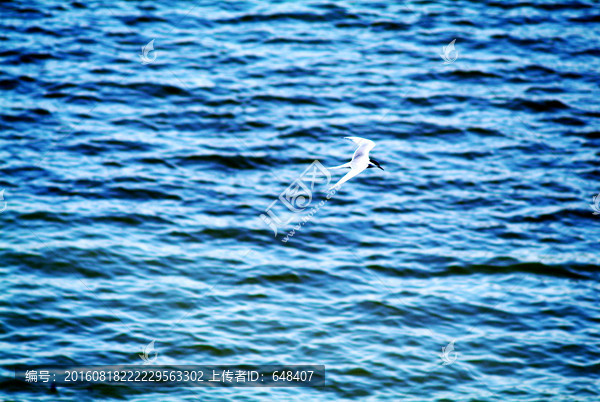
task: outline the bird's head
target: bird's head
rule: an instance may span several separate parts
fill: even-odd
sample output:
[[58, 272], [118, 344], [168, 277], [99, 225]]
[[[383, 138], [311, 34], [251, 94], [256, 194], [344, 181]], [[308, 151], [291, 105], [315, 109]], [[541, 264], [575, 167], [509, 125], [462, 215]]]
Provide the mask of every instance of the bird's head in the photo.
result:
[[373, 159], [370, 159], [370, 165], [367, 167], [370, 168], [377, 167], [382, 170], [385, 170], [380, 166], [379, 162]]

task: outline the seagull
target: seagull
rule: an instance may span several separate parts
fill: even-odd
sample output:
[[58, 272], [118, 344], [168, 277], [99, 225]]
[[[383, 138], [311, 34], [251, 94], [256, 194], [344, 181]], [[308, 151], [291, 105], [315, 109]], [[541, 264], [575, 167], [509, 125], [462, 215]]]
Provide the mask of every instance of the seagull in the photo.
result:
[[375, 143], [370, 140], [358, 137], [345, 137], [358, 145], [358, 147], [354, 153], [352, 160], [349, 162], [339, 166], [328, 168], [331, 169], [339, 169], [348, 168], [352, 169], [333, 186], [329, 188], [329, 191], [335, 188], [339, 189], [342, 184], [359, 174], [366, 169], [376, 167], [382, 170], [384, 170], [376, 160], [369, 158], [369, 152], [375, 147]]

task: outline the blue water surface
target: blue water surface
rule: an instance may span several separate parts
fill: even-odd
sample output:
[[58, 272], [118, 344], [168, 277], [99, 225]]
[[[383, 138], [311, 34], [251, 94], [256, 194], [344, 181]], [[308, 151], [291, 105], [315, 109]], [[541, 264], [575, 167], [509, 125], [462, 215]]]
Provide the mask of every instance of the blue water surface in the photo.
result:
[[[376, 1], [290, 0], [216, 1], [0, 1], [0, 315], [0, 400], [257, 401], [423, 400], [456, 401], [598, 401], [600, 397], [600, 340], [599, 269], [600, 201], [600, 130], [600, 9], [596, 1], [538, 0]], [[144, 363], [140, 356], [153, 340], [152, 364], [325, 364], [327, 371], [325, 388], [191, 388], [175, 386], [150, 389], [104, 385], [49, 388], [14, 380], [11, 364], [111, 365]], [[313, 182], [303, 173], [312, 167], [341, 165], [349, 160], [355, 147], [345, 136], [365, 137], [377, 143], [371, 154], [386, 170], [367, 169], [328, 199], [327, 188], [345, 174], [337, 169]], [[269, 210], [288, 224], [269, 225]]]

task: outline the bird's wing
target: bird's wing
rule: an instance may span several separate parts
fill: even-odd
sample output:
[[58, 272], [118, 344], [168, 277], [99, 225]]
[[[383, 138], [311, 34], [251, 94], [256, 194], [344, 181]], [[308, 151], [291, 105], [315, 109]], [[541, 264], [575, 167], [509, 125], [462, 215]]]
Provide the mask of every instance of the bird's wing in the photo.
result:
[[364, 138], [358, 137], [344, 137], [345, 139], [349, 139], [355, 143], [359, 146], [359, 148], [363, 146], [367, 147], [369, 151], [375, 147], [375, 143], [372, 141]]
[[338, 169], [347, 168], [351, 168], [351, 162], [349, 162], [338, 166], [332, 167], [328, 167], [328, 169]]
[[353, 168], [337, 182], [334, 186], [330, 187], [329, 191], [337, 187], [339, 189], [340, 186], [347, 181], [359, 174], [366, 169], [366, 164], [364, 167], [354, 168]]
[[369, 162], [368, 161], [368, 155], [371, 150], [375, 147], [375, 143], [372, 141], [364, 138], [358, 137], [344, 137], [351, 140], [358, 145], [358, 147], [355, 152], [353, 156], [353, 162], [361, 159], [366, 157], [365, 161]]

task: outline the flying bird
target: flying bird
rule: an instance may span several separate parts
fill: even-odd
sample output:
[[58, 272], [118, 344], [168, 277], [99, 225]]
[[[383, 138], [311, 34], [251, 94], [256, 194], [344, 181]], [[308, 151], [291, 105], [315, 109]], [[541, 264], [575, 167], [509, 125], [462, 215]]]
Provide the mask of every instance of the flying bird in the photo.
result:
[[384, 170], [376, 160], [369, 158], [369, 152], [375, 147], [375, 143], [370, 140], [358, 137], [346, 137], [344, 138], [349, 139], [358, 145], [358, 147], [354, 153], [352, 160], [349, 162], [339, 166], [328, 168], [331, 169], [339, 169], [348, 168], [352, 169], [333, 186], [327, 191], [329, 191], [335, 188], [339, 189], [342, 184], [359, 174], [366, 169], [376, 167], [382, 170]]

